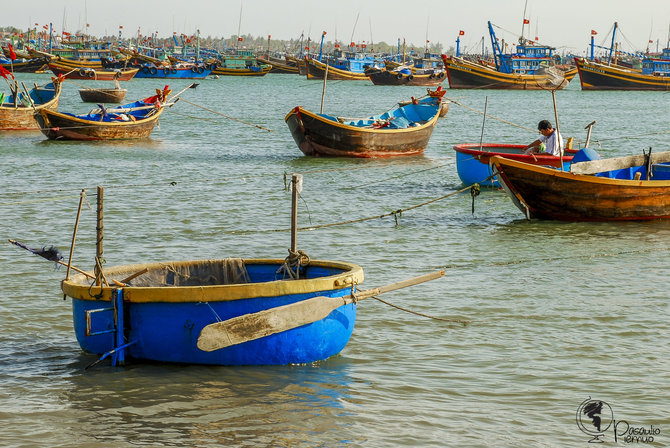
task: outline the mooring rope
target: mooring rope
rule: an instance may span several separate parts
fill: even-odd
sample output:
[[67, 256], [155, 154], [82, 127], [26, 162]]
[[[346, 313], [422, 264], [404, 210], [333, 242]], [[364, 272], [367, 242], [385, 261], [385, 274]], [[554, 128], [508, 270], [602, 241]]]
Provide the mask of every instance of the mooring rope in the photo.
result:
[[[471, 189], [473, 186], [479, 184], [473, 184], [456, 191], [447, 194], [424, 202], [419, 204], [402, 209], [395, 210], [384, 214], [339, 222], [319, 225], [312, 225], [305, 227], [300, 227], [296, 230], [313, 230], [343, 225], [356, 223], [393, 216], [396, 220], [397, 224], [398, 218], [404, 212], [416, 209], [430, 204], [455, 195]], [[281, 232], [290, 231], [290, 228], [285, 228], [283, 229], [274, 229], [268, 230], [265, 232]], [[241, 232], [233, 232], [236, 233], [243, 233]]]
[[432, 319], [446, 322], [457, 323], [461, 324], [465, 326], [473, 321], [467, 320], [456, 319], [444, 318], [435, 316], [422, 313], [398, 306], [382, 299], [376, 296], [371, 296], [380, 302], [397, 309], [408, 313]]
[[[447, 99], [457, 105], [479, 114], [506, 124], [526, 130], [534, 133], [538, 132], [534, 129], [530, 128], [496, 117], [472, 107], [466, 105], [454, 99], [448, 98]], [[597, 143], [600, 147], [600, 142], [604, 141], [615, 140], [619, 141], [623, 139], [629, 139], [642, 138], [654, 135], [670, 134], [670, 130], [662, 130], [664, 131], [652, 132], [644, 134], [618, 136], [620, 137], [609, 137], [597, 139], [593, 139], [590, 141]], [[574, 142], [582, 143], [585, 141], [574, 138]]]
[[261, 129], [269, 132], [273, 132], [276, 130], [266, 128], [260, 125], [255, 124], [244, 121], [224, 114], [204, 106], [189, 101], [182, 98], [181, 97], [181, 101], [186, 102], [186, 103], [204, 110], [241, 123]]
[[[491, 115], [486, 113], [485, 116], [490, 118], [512, 126], [517, 127], [531, 132], [538, 133], [535, 129], [530, 128], [517, 124], [508, 121]], [[484, 112], [466, 105], [461, 103], [454, 99], [449, 98], [447, 99], [455, 104], [465, 108], [481, 115], [484, 115]]]

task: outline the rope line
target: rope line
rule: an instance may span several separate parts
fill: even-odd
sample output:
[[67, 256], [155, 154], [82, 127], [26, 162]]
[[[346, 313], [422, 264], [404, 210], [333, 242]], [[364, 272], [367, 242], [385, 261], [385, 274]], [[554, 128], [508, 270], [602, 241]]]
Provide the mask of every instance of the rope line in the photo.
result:
[[[538, 132], [534, 129], [517, 124], [508, 121], [488, 114], [484, 114], [484, 112], [464, 104], [454, 99], [448, 98], [448, 100], [457, 105], [479, 114], [512, 126], [517, 127], [534, 133]], [[591, 141], [599, 144], [603, 141], [616, 140], [629, 139], [642, 138], [654, 135], [670, 134], [670, 130], [663, 130], [665, 131], [652, 132], [644, 134], [630, 135], [615, 137], [610, 137], [598, 139], [592, 139]], [[582, 143], [585, 141], [574, 138], [574, 142]]]
[[382, 299], [376, 296], [371, 296], [380, 302], [385, 304], [389, 306], [405, 312], [419, 316], [441, 321], [461, 324], [465, 326], [473, 321], [468, 320], [454, 319], [447, 318], [443, 318], [422, 313], [398, 306]]
[[[305, 231], [331, 227], [362, 222], [377, 219], [388, 217], [394, 217], [397, 223], [397, 217], [401, 215], [404, 212], [416, 209], [455, 195], [471, 189], [473, 185], [471, 185], [461, 189], [447, 194], [404, 209], [399, 209], [385, 214], [338, 222], [334, 223], [303, 227], [299, 227], [297, 230]], [[290, 227], [282, 229], [274, 229], [263, 231], [266, 232], [280, 232], [291, 231]], [[232, 233], [248, 233], [251, 231], [234, 231]]]
[[[489, 114], [485, 114], [487, 118], [488, 117], [506, 124], [536, 133], [538, 132], [534, 129], [533, 129], [517, 124], [502, 119]], [[455, 104], [477, 113], [481, 115], [484, 115], [484, 112], [461, 103], [454, 99], [449, 98], [449, 100]]]
[[255, 124], [244, 121], [224, 114], [196, 103], [191, 102], [182, 98], [181, 97], [181, 101], [186, 102], [186, 103], [204, 110], [241, 123], [261, 129], [269, 132], [273, 132], [276, 130], [266, 128], [260, 125]]

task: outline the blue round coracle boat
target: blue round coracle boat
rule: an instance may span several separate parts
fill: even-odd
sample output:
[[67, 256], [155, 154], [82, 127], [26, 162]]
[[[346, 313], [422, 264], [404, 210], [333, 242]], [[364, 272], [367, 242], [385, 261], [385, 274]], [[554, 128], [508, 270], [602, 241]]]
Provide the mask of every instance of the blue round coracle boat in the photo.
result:
[[[537, 165], [561, 167], [561, 157], [547, 154], [524, 154], [525, 145], [518, 144], [476, 143], [465, 143], [452, 146], [456, 153], [457, 173], [464, 185], [471, 185], [477, 183], [483, 186], [502, 188], [494, 174], [489, 162], [493, 155]], [[567, 148], [562, 160], [566, 170], [576, 151]]]
[[171, 262], [121, 266], [103, 269], [102, 275], [107, 285], [96, 286], [90, 276], [80, 274], [62, 282], [63, 293], [72, 298], [74, 327], [78, 342], [85, 351], [112, 357], [113, 361], [123, 362], [124, 357], [165, 362], [225, 365], [260, 365], [308, 363], [325, 359], [338, 353], [345, 347], [353, 331], [356, 317], [356, 304], [343, 302], [325, 317], [308, 324], [240, 343], [222, 344], [223, 348], [203, 350], [197, 344], [203, 328], [240, 316], [248, 315], [317, 297], [345, 297], [364, 279], [362, 267], [349, 263], [311, 260], [299, 269], [299, 280], [283, 275], [283, 260], [267, 259], [235, 259]]

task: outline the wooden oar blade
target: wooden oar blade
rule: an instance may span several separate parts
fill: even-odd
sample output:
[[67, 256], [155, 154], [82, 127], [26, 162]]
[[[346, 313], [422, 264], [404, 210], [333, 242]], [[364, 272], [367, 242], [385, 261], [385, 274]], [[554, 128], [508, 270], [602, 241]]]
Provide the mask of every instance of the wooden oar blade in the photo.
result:
[[329, 297], [319, 296], [302, 301], [232, 318], [225, 321], [208, 325], [202, 329], [196, 345], [201, 350], [209, 352], [285, 331], [324, 319], [334, 310], [346, 303], [345, 298], [341, 297], [333, 298]]
[[[204, 351], [212, 351], [286, 331], [324, 319], [334, 310], [343, 305], [352, 303], [354, 299], [350, 294], [342, 297], [331, 297], [319, 296], [302, 301], [240, 316], [205, 326], [202, 330], [197, 342], [197, 347]], [[421, 283], [437, 279], [444, 276], [445, 272], [441, 270], [377, 288], [356, 292], [356, 300], [360, 300]]]

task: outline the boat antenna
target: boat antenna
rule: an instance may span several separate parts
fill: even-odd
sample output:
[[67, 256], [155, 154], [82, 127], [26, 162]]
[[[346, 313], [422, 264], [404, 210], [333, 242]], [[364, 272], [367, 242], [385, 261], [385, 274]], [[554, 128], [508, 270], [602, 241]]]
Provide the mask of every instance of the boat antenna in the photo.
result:
[[372, 30], [371, 19], [369, 16], [369, 20], [370, 36], [370, 43], [371, 51], [374, 51], [373, 47], [374, 43], [373, 44]]
[[355, 30], [357, 25], [358, 20], [360, 15], [360, 10], [357, 14], [357, 15], [352, 32], [350, 40], [350, 43], [354, 41], [353, 39]]
[[240, 5], [240, 11], [238, 25], [238, 31], [237, 35], [238, 39], [238, 49], [240, 44], [239, 45], [240, 39], [239, 41], [240, 35], [241, 24], [242, 14], [242, 7], [243, 5], [241, 0]]
[[526, 0], [525, 3], [523, 15], [522, 25], [521, 38], [521, 43], [523, 43], [524, 39], [524, 30], [526, 23], [526, 13], [528, 0]]

